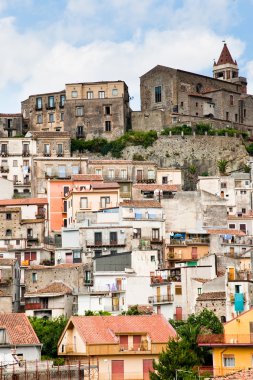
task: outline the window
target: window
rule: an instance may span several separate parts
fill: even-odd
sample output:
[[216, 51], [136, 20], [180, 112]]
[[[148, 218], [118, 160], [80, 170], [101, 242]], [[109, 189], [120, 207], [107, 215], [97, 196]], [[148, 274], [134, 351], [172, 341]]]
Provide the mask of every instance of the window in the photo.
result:
[[226, 112], [226, 119], [228, 122], [229, 118], [229, 112]]
[[50, 155], [50, 144], [44, 144], [44, 155]]
[[224, 367], [235, 367], [235, 359], [234, 355], [230, 354], [232, 355], [225, 355], [224, 353], [223, 358], [223, 363]]
[[242, 190], [241, 189], [240, 194], [246, 194], [248, 192], [246, 190]]
[[117, 96], [118, 95], [118, 91], [115, 87], [113, 90], [112, 88], [112, 96]]
[[74, 89], [71, 93], [71, 97], [73, 98], [77, 98], [78, 96], [78, 92], [75, 90]]
[[69, 186], [64, 186], [63, 189], [63, 195], [66, 196], [68, 194], [69, 190]]
[[235, 122], [239, 121], [238, 120], [238, 114], [235, 114]]
[[6, 232], [6, 236], [12, 236], [12, 230], [11, 229], [7, 229]]
[[84, 107], [83, 106], [79, 106], [77, 107], [76, 108], [76, 116], [83, 116], [84, 114]]
[[153, 255], [152, 254], [150, 258], [151, 262], [155, 262], [155, 256]]
[[101, 246], [102, 244], [102, 232], [95, 232], [94, 234], [94, 238], [95, 246]]
[[161, 102], [162, 98], [161, 93], [161, 86], [157, 86], [156, 88], [155, 86], [155, 103]]
[[127, 177], [127, 170], [125, 169], [121, 169], [120, 172], [120, 176], [122, 179], [126, 179]]
[[109, 169], [108, 172], [108, 177], [111, 179], [113, 179], [115, 175], [114, 174], [114, 169]]
[[247, 229], [246, 228], [246, 224], [240, 224], [239, 229], [241, 230], [239, 231], [243, 231], [246, 235]]
[[202, 293], [202, 288], [197, 288], [198, 295], [201, 295]]
[[162, 184], [168, 184], [168, 177], [167, 176], [163, 176], [162, 179]]
[[63, 221], [63, 226], [66, 227], [67, 227], [67, 218], [64, 218]]
[[27, 236], [28, 238], [32, 238], [33, 236], [33, 229], [32, 228], [28, 228], [27, 231]]
[[244, 117], [246, 117], [246, 109], [244, 109]]
[[196, 107], [198, 107], [198, 102], [196, 102]]
[[6, 213], [6, 220], [11, 220], [12, 218], [12, 214], [10, 213]]
[[64, 165], [59, 165], [58, 168], [58, 174], [59, 178], [65, 178], [66, 176], [66, 166]]
[[234, 105], [234, 99], [233, 95], [230, 95], [229, 99], [229, 103], [230, 105]]
[[88, 208], [88, 198], [86, 197], [81, 197], [80, 200], [80, 206], [81, 210], [83, 207], [84, 209]]
[[106, 208], [110, 203], [110, 197], [100, 197], [100, 207], [102, 208]]
[[105, 121], [105, 130], [106, 132], [110, 132], [111, 130], [111, 121]]
[[36, 110], [41, 110], [42, 108], [42, 97], [37, 97], [36, 100]]
[[229, 224], [229, 229], [235, 229], [235, 224]]
[[63, 111], [60, 115], [60, 121], [64, 121], [64, 114]]
[[182, 286], [180, 285], [176, 285], [175, 288], [175, 295], [182, 295]]
[[102, 175], [102, 169], [98, 168], [95, 169], [95, 174], [98, 175]]
[[117, 232], [110, 232], [110, 245], [116, 245], [117, 243]]
[[79, 166], [73, 166], [71, 167], [72, 171], [72, 175], [73, 174], [76, 175], [74, 174], [79, 174]]
[[66, 213], [67, 213], [67, 200], [64, 200], [63, 203], [63, 212]]
[[8, 152], [7, 148], [7, 144], [3, 143], [1, 145], [1, 153], [3, 154], [7, 154], [7, 150]]
[[221, 188], [227, 188], [227, 184], [223, 182], [221, 184]]
[[245, 214], [246, 214], [246, 208], [242, 208], [242, 213]]
[[17, 160], [13, 160], [13, 167], [17, 167], [18, 165], [18, 161]]
[[48, 99], [48, 107], [50, 108], [54, 108], [55, 106], [54, 96], [49, 96]]
[[57, 154], [58, 156], [62, 156], [63, 154], [63, 144], [57, 144]]
[[87, 99], [93, 99], [93, 91], [87, 91]]
[[182, 108], [184, 106], [184, 102], [182, 102], [180, 104]]
[[104, 111], [105, 115], [110, 115], [111, 113], [111, 107], [109, 106], [105, 106], [105, 110]]
[[152, 230], [152, 240], [155, 241], [159, 241], [160, 230], [156, 228], [155, 228], [153, 229]]
[[155, 179], [155, 174], [154, 170], [148, 170], [148, 179]]
[[141, 228], [134, 228], [133, 231], [133, 238], [136, 239], [140, 239], [141, 237]]
[[32, 281], [33, 283], [37, 282], [37, 273], [32, 273]]
[[65, 104], [65, 95], [61, 95], [60, 98], [60, 107], [63, 107]]
[[105, 98], [105, 91], [99, 91], [98, 94], [100, 99], [103, 98]]
[[49, 113], [49, 122], [52, 123], [55, 121], [54, 118], [54, 113]]
[[42, 124], [43, 120], [43, 116], [40, 114], [38, 115], [37, 116], [37, 122], [38, 124]]

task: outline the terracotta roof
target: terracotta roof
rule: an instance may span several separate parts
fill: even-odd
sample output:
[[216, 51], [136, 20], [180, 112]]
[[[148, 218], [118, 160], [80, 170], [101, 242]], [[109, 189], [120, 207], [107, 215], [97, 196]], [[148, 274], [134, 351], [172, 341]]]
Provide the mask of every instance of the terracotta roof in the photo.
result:
[[24, 313], [0, 313], [0, 327], [6, 328], [9, 338], [10, 344], [15, 345], [21, 345], [25, 344], [34, 345], [32, 344], [38, 345], [40, 344], [39, 340], [30, 323], [27, 317]]
[[242, 231], [233, 229], [216, 229], [212, 230], [207, 230], [207, 233], [211, 234], [220, 235], [230, 235], [243, 236], [247, 235]]
[[133, 187], [134, 188], [142, 190], [153, 191], [157, 189], [159, 190], [168, 191], [176, 192], [178, 191], [180, 187], [179, 185], [175, 185], [161, 184], [160, 185], [156, 184], [134, 184]]
[[0, 200], [0, 206], [19, 205], [43, 205], [48, 203], [48, 202], [47, 198], [23, 198], [21, 199], [8, 199]]
[[197, 297], [197, 301], [202, 301], [213, 300], [226, 299], [226, 293], [224, 292], [210, 292], [208, 293], [203, 293]]
[[53, 282], [47, 286], [43, 288], [39, 289], [34, 292], [27, 292], [24, 297], [28, 296], [42, 294], [58, 294], [56, 295], [63, 294], [70, 294], [72, 293], [72, 289], [68, 286], [64, 284], [65, 283], [58, 281], [60, 282], [54, 281], [56, 282]]
[[205, 283], [209, 281], [208, 279], [198, 278], [192, 278], [192, 280], [194, 280], [198, 282]]
[[106, 183], [107, 182], [101, 183], [97, 182], [93, 184], [92, 183], [92, 188], [95, 189], [99, 189], [114, 188], [118, 188], [120, 187], [118, 183], [114, 182], [110, 182]]
[[14, 265], [14, 263], [18, 260], [16, 259], [10, 259], [4, 258], [0, 258], [0, 266], [3, 266], [1, 265], [6, 266], [4, 265], [9, 266]]
[[233, 59], [230, 53], [226, 43], [225, 42], [221, 53], [217, 63], [214, 63], [214, 67], [215, 66], [221, 65], [229, 63], [232, 64], [237, 65], [237, 62], [233, 60]]
[[126, 200], [122, 202], [121, 201], [120, 206], [124, 207], [128, 207], [145, 208], [160, 208], [162, 207], [160, 203], [158, 201], [152, 200]]
[[72, 175], [72, 180], [75, 181], [103, 181], [103, 179], [102, 175], [92, 174], [75, 174], [77, 175]]
[[118, 339], [117, 334], [124, 333], [146, 333], [150, 336], [152, 343], [167, 343], [170, 337], [176, 337], [176, 332], [163, 316], [154, 314], [155, 315], [121, 316], [72, 316], [70, 320], [77, 329], [82, 339], [89, 344], [103, 344], [118, 343]]

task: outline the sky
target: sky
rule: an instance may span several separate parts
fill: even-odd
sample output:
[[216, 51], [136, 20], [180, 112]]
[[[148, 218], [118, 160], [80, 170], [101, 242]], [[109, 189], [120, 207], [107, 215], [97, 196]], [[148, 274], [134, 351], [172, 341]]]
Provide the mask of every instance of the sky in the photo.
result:
[[253, 35], [252, 31], [253, 9], [253, 0], [0, 0], [0, 113], [20, 112], [20, 102], [26, 99], [29, 95], [60, 90], [64, 89], [65, 83], [124, 80], [128, 86], [131, 99], [130, 106], [137, 111], [140, 106], [139, 77], [158, 64], [206, 75], [212, 76], [212, 67], [214, 59], [218, 59], [225, 40], [233, 57], [237, 60], [241, 76], [248, 77], [248, 92], [253, 94]]

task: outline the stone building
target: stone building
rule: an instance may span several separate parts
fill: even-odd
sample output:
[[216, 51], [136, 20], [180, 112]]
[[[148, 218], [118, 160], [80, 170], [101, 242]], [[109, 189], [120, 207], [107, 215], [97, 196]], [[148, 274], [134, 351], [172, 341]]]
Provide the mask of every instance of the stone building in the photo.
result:
[[29, 98], [21, 102], [21, 111], [23, 116], [24, 130], [41, 131], [47, 132], [49, 131], [53, 132], [64, 131], [64, 115], [65, 95], [65, 91], [64, 91], [42, 94], [29, 95]]
[[10, 259], [0, 258], [0, 314], [4, 312], [7, 313], [18, 312], [20, 307], [20, 269], [19, 264], [17, 259]]
[[158, 65], [140, 77], [141, 108], [141, 112], [133, 113], [132, 123], [134, 129], [149, 129], [154, 128], [158, 130], [165, 126], [180, 123], [195, 123], [204, 119], [214, 124], [219, 121], [223, 121], [223, 128], [227, 125], [234, 126], [230, 123], [244, 124], [246, 126], [253, 127], [253, 113], [252, 108], [253, 100], [252, 96], [247, 94], [247, 82], [245, 77], [239, 77], [239, 69], [237, 64], [231, 56], [226, 44], [225, 43], [217, 63], [214, 63], [213, 72], [213, 78], [206, 76]]
[[19, 135], [22, 135], [23, 131], [23, 122], [22, 115], [21, 113], [9, 114], [1, 113], [0, 116], [0, 136], [3, 137], [11, 137]]

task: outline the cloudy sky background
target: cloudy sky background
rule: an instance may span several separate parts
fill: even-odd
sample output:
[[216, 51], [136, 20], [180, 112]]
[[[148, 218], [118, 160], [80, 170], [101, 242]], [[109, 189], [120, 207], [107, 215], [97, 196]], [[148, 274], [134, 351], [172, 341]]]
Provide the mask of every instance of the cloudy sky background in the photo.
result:
[[213, 60], [218, 58], [223, 45], [222, 40], [226, 41], [233, 57], [239, 62], [240, 75], [248, 77], [248, 91], [253, 94], [253, 0], [0, 0], [0, 113], [20, 112], [20, 102], [32, 94], [63, 90], [65, 83], [107, 80], [123, 80], [127, 83], [132, 100], [131, 105], [134, 110], [139, 110], [139, 77], [157, 64], [165, 65], [211, 76]]

